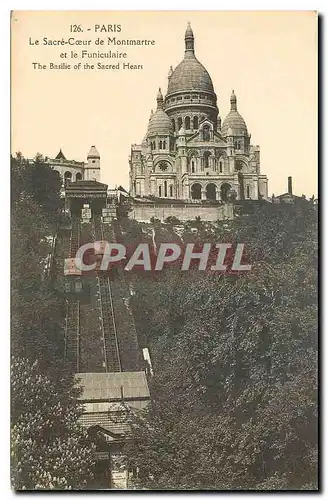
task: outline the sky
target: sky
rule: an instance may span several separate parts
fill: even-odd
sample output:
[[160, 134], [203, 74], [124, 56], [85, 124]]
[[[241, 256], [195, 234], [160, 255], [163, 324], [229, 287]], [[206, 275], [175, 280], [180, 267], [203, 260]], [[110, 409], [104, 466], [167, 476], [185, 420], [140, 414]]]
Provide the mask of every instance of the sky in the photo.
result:
[[[140, 144], [146, 132], [151, 108], [156, 109], [156, 97], [159, 86], [166, 93], [169, 67], [175, 68], [184, 56], [184, 33], [189, 20], [194, 31], [196, 56], [210, 73], [218, 99], [219, 114], [223, 120], [229, 111], [231, 90], [234, 89], [238, 99], [238, 110], [245, 120], [251, 135], [251, 143], [261, 147], [261, 173], [267, 174], [269, 181], [269, 195], [287, 192], [287, 177], [292, 175], [294, 194], [310, 196], [317, 193], [317, 14], [310, 11], [217, 12], [159, 11], [129, 12], [107, 11], [17, 11], [12, 13], [11, 80], [12, 152], [20, 151], [25, 157], [33, 157], [38, 152], [49, 157], [55, 157], [61, 147], [67, 159], [85, 160], [91, 145], [96, 145], [101, 157], [101, 181], [112, 187], [121, 184], [128, 189], [129, 169], [128, 160], [131, 144]], [[81, 49], [90, 52], [116, 50], [127, 53], [127, 59], [85, 59], [81, 62], [115, 64], [119, 61], [143, 66], [142, 70], [85, 70], [49, 69], [50, 63], [74, 65], [81, 61]], [[155, 40], [155, 45], [139, 46], [107, 46], [107, 37], [119, 39], [140, 39]], [[91, 41], [91, 45], [43, 45], [43, 39], [59, 41], [70, 39]], [[96, 31], [96, 25], [121, 25], [121, 32]], [[71, 32], [71, 25], [80, 25], [84, 32]], [[34, 69], [32, 62], [46, 65], [47, 69]], [[95, 39], [104, 40], [104, 45], [95, 45]], [[78, 54], [77, 59], [69, 57], [72, 50]]]

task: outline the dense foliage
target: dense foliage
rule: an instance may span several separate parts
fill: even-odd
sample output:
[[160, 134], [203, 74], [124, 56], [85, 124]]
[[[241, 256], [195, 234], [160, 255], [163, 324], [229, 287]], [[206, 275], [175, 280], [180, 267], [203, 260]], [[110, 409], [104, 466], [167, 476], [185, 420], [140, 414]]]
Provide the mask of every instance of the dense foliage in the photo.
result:
[[[12, 354], [41, 360], [45, 366], [54, 360], [54, 355], [61, 344], [60, 339], [63, 318], [62, 303], [48, 285], [45, 279], [45, 266], [47, 258], [51, 250], [51, 245], [47, 238], [54, 236], [56, 230], [58, 214], [58, 209], [61, 203], [60, 196], [60, 181], [56, 172], [51, 169], [47, 164], [41, 163], [40, 158], [34, 163], [30, 163], [20, 155], [11, 158], [12, 183], [11, 254], [12, 333], [11, 337]], [[37, 173], [39, 182], [35, 186], [32, 182]], [[47, 195], [54, 201], [50, 204]]]
[[11, 366], [12, 405], [12, 484], [14, 488], [19, 490], [24, 489], [30, 490], [39, 489], [83, 489], [90, 479], [93, 462], [92, 445], [78, 423], [78, 419], [81, 414], [81, 409], [77, 403], [75, 390], [68, 386], [66, 392], [58, 391], [58, 387], [40, 371], [37, 361], [33, 362], [23, 358], [13, 358]]
[[80, 414], [77, 395], [73, 388], [75, 380], [63, 360], [63, 342], [64, 307], [63, 299], [49, 284], [46, 268], [52, 246], [52, 238], [56, 232], [61, 205], [60, 192], [61, 182], [58, 174], [47, 165], [39, 154], [33, 163], [28, 161], [19, 154], [11, 159], [12, 184], [11, 255], [11, 300], [12, 310], [11, 347], [13, 358], [11, 367], [12, 407], [12, 486], [16, 489], [83, 489], [92, 471], [93, 451], [77, 421]]
[[[262, 204], [255, 213], [224, 225], [198, 224], [197, 233], [189, 232], [191, 224], [184, 224], [183, 240], [199, 238], [203, 241], [235, 241], [245, 243], [253, 269], [242, 276], [211, 275], [195, 271], [187, 273], [169, 270], [159, 276], [135, 279], [135, 312], [138, 328], [151, 352], [155, 375], [151, 382], [152, 404], [147, 412], [133, 421], [135, 441], [128, 449], [131, 465], [139, 470], [139, 486], [152, 489], [288, 489], [317, 489], [317, 483], [317, 254], [316, 207], [303, 199], [294, 204], [276, 205]], [[160, 229], [157, 225], [156, 238], [160, 239]]]

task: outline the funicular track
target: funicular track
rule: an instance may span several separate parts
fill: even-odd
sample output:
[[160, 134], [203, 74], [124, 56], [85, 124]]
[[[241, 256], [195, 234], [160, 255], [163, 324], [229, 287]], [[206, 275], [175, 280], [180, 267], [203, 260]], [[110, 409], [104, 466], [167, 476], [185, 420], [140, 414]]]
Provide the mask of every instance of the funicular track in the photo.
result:
[[[65, 357], [74, 365], [76, 372], [80, 372], [80, 302], [72, 298], [68, 298], [67, 301], [65, 330]], [[79, 247], [80, 231], [80, 220], [74, 213], [72, 216], [72, 225], [70, 242], [69, 257], [74, 258]]]
[[[112, 278], [107, 278], [107, 284], [110, 295], [111, 307], [115, 323], [116, 330], [116, 334], [118, 341], [121, 366], [123, 371], [133, 371], [142, 365], [138, 344], [136, 329], [132, 312], [130, 308], [130, 293], [128, 284], [125, 279], [123, 267], [115, 267], [115, 272]], [[117, 242], [115, 231], [115, 223], [113, 220], [110, 224], [99, 221], [98, 226], [101, 239], [113, 243]]]
[[[120, 352], [117, 331], [117, 327], [113, 303], [113, 299], [110, 281], [109, 277], [98, 272], [97, 277], [97, 282], [100, 306], [104, 356], [106, 369], [107, 372], [117, 372], [122, 371]], [[93, 215], [93, 224], [94, 240], [99, 241], [104, 240], [103, 228], [100, 215]]]

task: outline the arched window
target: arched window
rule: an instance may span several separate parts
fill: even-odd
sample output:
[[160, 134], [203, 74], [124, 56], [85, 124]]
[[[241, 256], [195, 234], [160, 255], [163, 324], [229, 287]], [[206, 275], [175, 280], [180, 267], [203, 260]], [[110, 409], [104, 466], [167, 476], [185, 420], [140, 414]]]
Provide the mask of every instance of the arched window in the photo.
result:
[[186, 130], [190, 130], [190, 122], [191, 124], [190, 119], [190, 118], [188, 115], [185, 119], [185, 128]]
[[201, 199], [201, 185], [198, 183], [196, 183], [191, 186], [191, 195], [192, 199]]
[[249, 184], [246, 188], [247, 196], [247, 198], [250, 198], [250, 188]]
[[220, 173], [224, 172], [223, 171], [223, 165], [222, 161], [220, 161], [219, 170]]
[[68, 182], [70, 182], [72, 178], [72, 173], [70, 171], [66, 171], [64, 175], [64, 182], [65, 186]]
[[162, 142], [160, 139], [159, 144], [159, 149], [162, 149]]
[[193, 121], [193, 129], [196, 130], [198, 129], [198, 117], [196, 116], [194, 116]]
[[209, 141], [210, 139], [210, 127], [208, 125], [204, 125], [203, 130], [203, 140], [205, 141]]
[[81, 173], [77, 173], [76, 176], [76, 181], [81, 180], [82, 180], [82, 174]]
[[195, 162], [196, 161], [192, 160], [191, 165], [191, 172], [194, 173], [195, 173]]
[[166, 149], [166, 142], [164, 139], [163, 144], [163, 149]]
[[172, 128], [174, 133], [176, 129], [175, 128], [175, 121], [176, 120], [172, 119]]
[[161, 186], [158, 187], [159, 197], [163, 196], [162, 195], [162, 191]]
[[229, 198], [229, 194], [231, 190], [231, 185], [227, 183], [223, 183], [221, 186], [220, 190], [221, 192], [221, 200], [225, 202], [227, 202]]
[[167, 197], [167, 181], [164, 181], [164, 197]]
[[211, 152], [207, 151], [205, 151], [204, 154], [204, 167], [207, 168], [209, 167], [209, 157], [211, 156]]
[[174, 186], [170, 185], [170, 197], [173, 197], [173, 187]]
[[212, 201], [216, 200], [216, 188], [215, 184], [211, 183], [206, 186], [206, 197], [208, 200], [212, 200]]
[[182, 126], [182, 119], [183, 118], [179, 117], [177, 122], [178, 124], [178, 130], [180, 130]]

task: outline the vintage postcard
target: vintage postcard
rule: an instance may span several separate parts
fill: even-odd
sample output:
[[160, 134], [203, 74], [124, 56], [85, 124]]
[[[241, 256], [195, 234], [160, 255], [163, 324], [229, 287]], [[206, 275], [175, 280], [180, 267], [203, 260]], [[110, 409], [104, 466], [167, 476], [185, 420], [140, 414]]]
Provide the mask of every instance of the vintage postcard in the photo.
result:
[[11, 483], [13, 490], [112, 490], [283, 491], [318, 490], [317, 343], [317, 260], [318, 14], [310, 11], [12, 11], [11, 18]]

